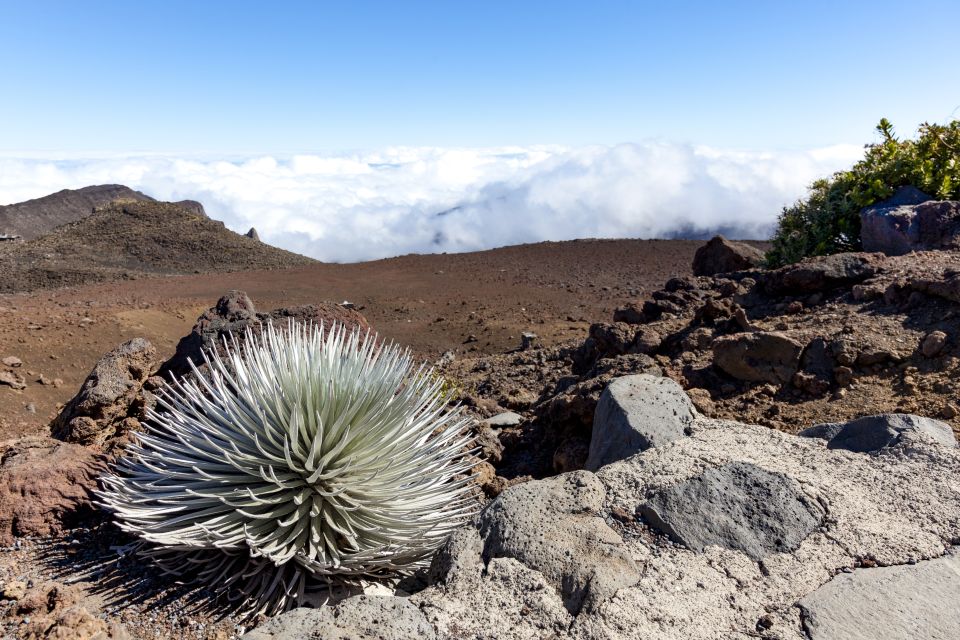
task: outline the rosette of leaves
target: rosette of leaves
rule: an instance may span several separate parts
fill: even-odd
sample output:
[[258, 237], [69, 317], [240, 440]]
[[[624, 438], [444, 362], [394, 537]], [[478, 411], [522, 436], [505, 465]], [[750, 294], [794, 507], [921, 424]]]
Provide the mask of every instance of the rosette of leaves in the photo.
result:
[[446, 536], [474, 513], [478, 505], [471, 495], [470, 419], [458, 408], [447, 408], [442, 380], [424, 365], [416, 366], [409, 352], [336, 324], [332, 329], [292, 323], [282, 330], [269, 325], [259, 334], [248, 330], [241, 342], [225, 342], [222, 354], [205, 354], [206, 367], [168, 385], [148, 418], [146, 430], [104, 478], [100, 499], [121, 528], [146, 542], [145, 552], [169, 573], [196, 578], [213, 590], [243, 601], [245, 612], [271, 614], [302, 602], [306, 593], [364, 579], [403, 574], [426, 564]]

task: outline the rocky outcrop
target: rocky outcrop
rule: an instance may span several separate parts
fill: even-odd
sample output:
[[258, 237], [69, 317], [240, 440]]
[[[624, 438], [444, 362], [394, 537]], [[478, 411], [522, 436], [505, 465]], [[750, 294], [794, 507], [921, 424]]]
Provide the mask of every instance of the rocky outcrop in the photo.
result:
[[86, 379], [77, 395], [70, 400], [50, 425], [53, 436], [64, 441], [87, 445], [102, 446], [106, 441], [120, 438], [139, 427], [139, 421], [145, 418], [146, 406], [155, 401], [149, 393], [143, 391], [143, 386], [156, 367], [156, 348], [145, 338], [134, 338], [118, 347], [101, 358]]
[[730, 241], [723, 237], [718, 235], [697, 250], [695, 254], [692, 267], [695, 276], [711, 276], [719, 274], [746, 270], [763, 265], [764, 255], [762, 251], [744, 243]]
[[812, 258], [780, 268], [767, 274], [764, 280], [764, 287], [770, 293], [776, 295], [793, 295], [817, 293], [840, 287], [850, 286], [864, 281], [878, 273], [879, 256], [857, 253], [843, 253]]
[[[691, 435], [601, 468], [595, 475], [580, 471], [509, 488], [487, 508], [478, 522], [458, 531], [434, 561], [432, 585], [410, 598], [443, 638], [529, 638], [547, 634], [559, 638], [651, 637], [665, 640], [758, 637], [807, 640], [818, 616], [821, 625], [867, 602], [871, 591], [851, 591], [851, 601], [828, 594], [838, 572], [869, 575], [875, 565], [903, 565], [938, 558], [960, 533], [960, 503], [952, 487], [960, 480], [960, 450], [924, 438], [901, 442], [870, 456], [825, 448], [822, 443], [756, 426], [700, 419], [691, 424]], [[906, 600], [889, 615], [911, 615], [916, 629], [939, 629], [937, 607], [955, 609], [956, 593], [938, 570], [929, 588], [918, 587], [928, 603]], [[586, 584], [603, 586], [602, 596], [593, 601], [588, 594], [581, 607], [569, 606], [588, 572], [594, 575]], [[823, 625], [821, 637], [846, 637]], [[673, 538], [657, 527], [669, 521], [675, 529]]]
[[800, 432], [800, 436], [826, 440], [828, 448], [864, 453], [873, 452], [896, 445], [904, 438], [910, 438], [918, 434], [949, 447], [957, 447], [956, 437], [950, 425], [935, 419], [906, 414], [884, 414], [873, 416], [868, 416], [843, 423], [826, 423], [815, 426]]
[[726, 373], [739, 380], [780, 384], [790, 381], [798, 368], [803, 345], [789, 336], [776, 332], [756, 332], [720, 337], [713, 344], [714, 364]]
[[426, 640], [432, 640], [437, 637], [433, 627], [429, 623], [423, 613], [408, 599], [399, 597], [359, 595], [343, 600], [335, 605], [316, 608], [298, 608], [276, 617], [252, 631], [243, 635], [241, 640], [357, 640], [374, 637], [379, 640], [406, 640], [414, 638]]
[[[603, 504], [604, 488], [594, 475], [584, 471], [578, 471], [552, 479], [527, 483], [505, 490], [480, 516], [479, 527], [484, 559], [511, 558], [542, 574], [560, 595], [566, 609], [574, 615], [584, 608], [594, 610], [619, 589], [635, 582], [640, 575], [632, 559], [623, 548], [623, 539], [597, 515]], [[467, 562], [467, 560], [453, 557], [452, 562]]]
[[159, 375], [166, 377], [170, 374], [183, 375], [190, 372], [190, 361], [199, 366], [203, 365], [203, 351], [212, 348], [222, 348], [223, 339], [231, 335], [241, 343], [244, 331], [248, 328], [258, 333], [269, 321], [283, 327], [288, 320], [312, 323], [329, 327], [332, 323], [341, 323], [349, 327], [357, 327], [364, 331], [371, 329], [366, 320], [358, 311], [328, 302], [274, 310], [268, 313], [258, 313], [246, 292], [234, 290], [219, 299], [216, 305], [201, 315], [190, 334], [179, 340], [174, 356], [160, 366]]
[[105, 466], [92, 450], [78, 445], [37, 437], [21, 439], [5, 447], [0, 458], [0, 545], [10, 546], [16, 537], [57, 535], [86, 519], [93, 513], [92, 492], [96, 487], [97, 477]]
[[694, 410], [690, 400], [678, 384], [668, 378], [646, 375], [634, 375], [617, 378], [607, 386], [599, 400], [594, 417], [588, 457], [585, 464], [587, 470], [595, 471], [605, 465], [625, 458], [655, 446], [663, 446], [676, 439], [684, 436], [694, 418]]
[[960, 202], [948, 201], [935, 201], [929, 196], [913, 187], [907, 186], [899, 189], [893, 197], [864, 209], [861, 213], [861, 242], [865, 251], [876, 251], [891, 255], [902, 255], [915, 251], [955, 248], [960, 247]]

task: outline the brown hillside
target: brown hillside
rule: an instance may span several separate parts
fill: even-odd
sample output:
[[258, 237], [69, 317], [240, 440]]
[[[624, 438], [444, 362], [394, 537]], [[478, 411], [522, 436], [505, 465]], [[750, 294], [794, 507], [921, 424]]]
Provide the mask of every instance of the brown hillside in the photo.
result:
[[105, 205], [117, 199], [140, 200], [149, 201], [153, 199], [146, 195], [122, 185], [96, 185], [74, 190], [66, 189], [43, 197], [14, 204], [0, 206], [0, 233], [19, 235], [26, 240], [32, 240], [52, 231], [56, 227], [79, 220], [90, 215], [94, 208]]
[[129, 279], [141, 276], [284, 268], [315, 263], [311, 259], [264, 244], [226, 229], [222, 222], [211, 220], [202, 213], [202, 208], [183, 203], [178, 204], [133, 200], [120, 200], [97, 209], [88, 217], [59, 227], [51, 233], [29, 242], [0, 246], [0, 292], [9, 293], [119, 279]]

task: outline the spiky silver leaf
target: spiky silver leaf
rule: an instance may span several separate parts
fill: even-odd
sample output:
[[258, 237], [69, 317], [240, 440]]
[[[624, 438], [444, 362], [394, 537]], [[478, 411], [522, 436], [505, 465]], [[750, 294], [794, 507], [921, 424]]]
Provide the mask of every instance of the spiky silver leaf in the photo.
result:
[[477, 509], [469, 491], [468, 420], [458, 409], [447, 410], [441, 382], [426, 366], [415, 367], [409, 352], [336, 324], [332, 329], [292, 323], [281, 331], [269, 325], [259, 336], [248, 330], [241, 348], [235, 341], [225, 344], [225, 357], [215, 352], [206, 357], [207, 373], [197, 371], [185, 381], [175, 381], [159, 395], [160, 411], [150, 411], [147, 430], [103, 479], [102, 504], [113, 512], [120, 527], [153, 544], [150, 552], [176, 574], [199, 566], [201, 576], [217, 588], [237, 584], [254, 601], [256, 610], [275, 611], [297, 603], [308, 582], [332, 582], [398, 573], [424, 565], [440, 543]]

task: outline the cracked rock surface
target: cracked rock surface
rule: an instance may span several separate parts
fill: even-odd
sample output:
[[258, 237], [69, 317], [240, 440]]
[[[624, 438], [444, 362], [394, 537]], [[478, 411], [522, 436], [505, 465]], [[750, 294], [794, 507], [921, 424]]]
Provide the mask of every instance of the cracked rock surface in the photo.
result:
[[[713, 639], [762, 637], [807, 640], [813, 617], [861, 617], [872, 597], [886, 602], [897, 591], [870, 577], [886, 567], [909, 573], [948, 553], [951, 543], [960, 539], [960, 451], [919, 433], [872, 454], [827, 448], [825, 441], [732, 422], [700, 419], [691, 424], [691, 435], [600, 468], [597, 473], [575, 472], [510, 488], [491, 504], [474, 525], [460, 530], [437, 557], [433, 569], [433, 585], [411, 597], [441, 638]], [[662, 493], [702, 481], [704, 477], [730, 480], [741, 496], [725, 496], [734, 501], [751, 497], [759, 511], [740, 520], [732, 531], [754, 542], [770, 535], [771, 545], [761, 553], [702, 540], [688, 547], [657, 531], [642, 515], [643, 506]], [[957, 583], [946, 573], [919, 598], [901, 596], [896, 602], [903, 616], [919, 626], [939, 608], [955, 608]], [[793, 523], [797, 508], [815, 518], [780, 539], [773, 524], [786, 513]], [[711, 493], [691, 492], [686, 514], [710, 513], [724, 507], [703, 499]], [[830, 594], [852, 575], [859, 601]], [[820, 638], [886, 637], [842, 635], [825, 626]], [[570, 606], [583, 594], [582, 606]]]

